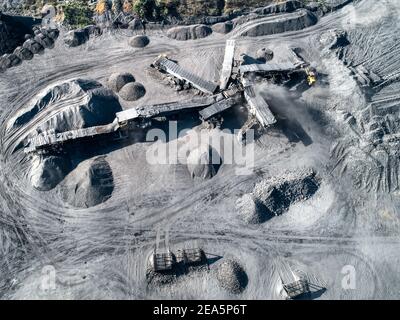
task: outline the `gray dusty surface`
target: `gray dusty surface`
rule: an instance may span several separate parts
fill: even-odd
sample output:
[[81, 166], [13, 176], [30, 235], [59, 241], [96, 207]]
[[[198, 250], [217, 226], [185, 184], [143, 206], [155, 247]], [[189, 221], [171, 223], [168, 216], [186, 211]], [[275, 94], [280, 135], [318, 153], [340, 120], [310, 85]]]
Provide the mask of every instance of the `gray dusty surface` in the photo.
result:
[[[254, 143], [255, 165], [249, 174], [239, 175], [235, 165], [224, 162], [212, 179], [192, 179], [185, 164], [150, 165], [146, 160], [146, 153], [154, 143], [100, 143], [90, 155], [77, 148], [70, 156], [73, 161], [71, 176], [80, 168], [78, 164], [104, 155], [112, 173], [112, 193], [108, 200], [87, 208], [79, 208], [64, 201], [60, 194], [61, 184], [49, 191], [39, 191], [32, 186], [30, 177], [31, 161], [21, 150], [14, 151], [21, 139], [36, 124], [31, 121], [16, 127], [7, 127], [9, 121], [50, 85], [76, 78], [93, 79], [104, 85], [112, 73], [130, 72], [146, 89], [146, 95], [136, 102], [119, 101], [124, 109], [139, 105], [187, 99], [191, 95], [176, 92], [152, 76], [147, 66], [160, 54], [166, 54], [194, 73], [209, 80], [218, 81], [226, 41], [231, 35], [214, 33], [203, 39], [183, 41], [172, 40], [161, 32], [149, 33], [150, 43], [146, 48], [131, 48], [128, 43], [129, 37], [119, 33], [90, 39], [80, 47], [67, 48], [62, 41], [57, 41], [54, 48], [0, 75], [1, 148], [0, 161], [0, 297], [4, 299], [32, 298], [93, 299], [181, 298], [236, 299], [282, 299], [282, 282], [292, 282], [299, 273], [317, 288], [312, 297], [320, 299], [399, 299], [400, 277], [399, 233], [400, 217], [399, 166], [397, 146], [399, 101], [400, 44], [398, 35], [400, 6], [397, 0], [376, 1], [362, 0], [322, 17], [316, 24], [300, 30], [256, 37], [239, 37], [239, 33], [231, 32], [237, 39], [237, 54], [244, 53], [255, 56], [257, 50], [266, 47], [274, 52], [273, 61], [284, 61], [288, 46], [299, 47], [305, 59], [313, 65], [321, 76], [317, 84], [302, 93], [268, 85], [259, 88], [281, 121]], [[291, 204], [285, 213], [258, 224], [247, 224], [236, 211], [236, 201], [245, 194], [251, 193], [256, 183], [288, 171], [296, 171], [312, 167], [320, 179], [319, 188], [311, 198]], [[185, 274], [169, 284], [149, 288], [146, 284], [146, 261], [154, 248], [157, 234], [167, 234], [172, 248], [202, 247], [208, 257], [219, 256], [221, 261], [210, 260], [210, 270]], [[247, 274], [247, 283], [240, 290], [228, 291], [220, 286], [214, 272], [221, 262], [235, 260]], [[321, 35], [334, 28], [346, 30], [349, 45], [339, 50], [330, 50], [320, 44]], [[362, 65], [383, 79], [381, 85], [362, 88], [348, 67]], [[353, 266], [356, 273], [354, 288], [347, 291], [343, 286], [344, 266]], [[46, 265], [56, 272], [55, 288], [42, 288]], [[234, 111], [224, 119], [227, 127], [239, 129], [240, 111]], [[233, 134], [214, 129], [213, 134], [225, 135], [236, 141]], [[191, 128], [200, 124], [189, 121], [181, 125]], [[217, 149], [223, 160], [228, 155]], [[63, 182], [73, 181], [67, 175]]]

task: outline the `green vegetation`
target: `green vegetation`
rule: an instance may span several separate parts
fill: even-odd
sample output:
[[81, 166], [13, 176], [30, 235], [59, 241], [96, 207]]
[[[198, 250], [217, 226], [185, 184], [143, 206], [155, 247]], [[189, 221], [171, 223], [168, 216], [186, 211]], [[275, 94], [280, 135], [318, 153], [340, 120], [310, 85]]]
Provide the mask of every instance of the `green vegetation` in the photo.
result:
[[77, 0], [68, 2], [64, 6], [64, 17], [65, 15], [64, 21], [69, 27], [73, 28], [77, 28], [85, 26], [93, 23], [92, 21], [93, 13], [92, 9], [88, 5], [87, 1], [83, 0]]

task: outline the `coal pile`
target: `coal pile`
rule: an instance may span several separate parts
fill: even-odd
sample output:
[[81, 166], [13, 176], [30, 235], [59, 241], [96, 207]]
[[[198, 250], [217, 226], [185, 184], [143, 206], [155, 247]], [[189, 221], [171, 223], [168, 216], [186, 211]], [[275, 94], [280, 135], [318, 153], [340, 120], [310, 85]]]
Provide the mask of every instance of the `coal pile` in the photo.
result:
[[167, 36], [170, 38], [175, 39], [180, 41], [193, 40], [204, 38], [212, 34], [212, 30], [209, 26], [203, 25], [193, 25], [191, 26], [184, 26], [176, 27], [172, 28], [167, 31]]
[[62, 199], [67, 203], [78, 208], [86, 208], [94, 206], [104, 202], [110, 198], [114, 188], [113, 174], [110, 166], [104, 157], [98, 157], [93, 160], [89, 160], [82, 163], [71, 173], [66, 177], [59, 190]]
[[230, 293], [235, 294], [239, 294], [244, 291], [248, 283], [248, 277], [246, 273], [242, 267], [239, 263], [233, 260], [225, 260], [218, 265], [216, 271], [215, 269], [215, 274], [219, 285]]
[[306, 171], [292, 172], [288, 172], [280, 176], [271, 178], [260, 182], [256, 185], [253, 191], [253, 195], [263, 204], [268, 212], [274, 215], [279, 215], [288, 210], [291, 205], [297, 202], [306, 200], [313, 196], [317, 191], [319, 187], [319, 180], [316, 176], [316, 173], [312, 170], [304, 170]]

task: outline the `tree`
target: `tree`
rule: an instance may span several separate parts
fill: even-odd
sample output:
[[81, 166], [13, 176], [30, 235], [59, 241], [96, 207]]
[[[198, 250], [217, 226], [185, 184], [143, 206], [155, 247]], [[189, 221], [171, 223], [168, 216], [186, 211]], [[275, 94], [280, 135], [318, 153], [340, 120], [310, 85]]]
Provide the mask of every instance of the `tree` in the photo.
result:
[[150, 19], [153, 17], [153, 13], [156, 8], [156, 5], [155, 0], [136, 0], [134, 3], [133, 7], [133, 11], [141, 17], [144, 18]]
[[113, 0], [112, 3], [112, 11], [115, 13], [113, 14], [118, 14], [123, 11], [123, 1], [121, 0]]
[[91, 24], [92, 22], [93, 13], [86, 1], [80, 0], [75, 1], [71, 1], [65, 4], [63, 12], [64, 12], [64, 22], [68, 24], [70, 27], [75, 28], [82, 27]]

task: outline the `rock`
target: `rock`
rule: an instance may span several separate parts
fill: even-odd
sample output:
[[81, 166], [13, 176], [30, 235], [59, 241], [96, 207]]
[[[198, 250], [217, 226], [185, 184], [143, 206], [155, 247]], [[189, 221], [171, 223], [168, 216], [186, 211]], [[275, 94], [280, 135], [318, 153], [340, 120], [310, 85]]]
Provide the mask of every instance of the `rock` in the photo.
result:
[[260, 61], [266, 63], [264, 62], [269, 61], [273, 59], [274, 54], [272, 50], [266, 48], [262, 48], [258, 50], [256, 54], [256, 59]]
[[230, 21], [226, 22], [223, 22], [215, 24], [212, 27], [213, 32], [224, 34], [226, 34], [232, 31], [233, 27], [233, 23]]
[[34, 38], [34, 40], [41, 44], [44, 48], [46, 48], [50, 49], [54, 47], [54, 41], [52, 38], [48, 37], [41, 33], [38, 33]]
[[52, 189], [58, 185], [64, 178], [70, 169], [70, 165], [69, 161], [64, 158], [66, 157], [50, 156], [43, 156], [35, 155], [32, 159], [32, 165], [30, 173], [30, 182], [34, 188], [40, 191], [48, 191]]
[[55, 41], [59, 36], [60, 31], [57, 29], [42, 29], [42, 33], [49, 37]]
[[33, 53], [34, 54], [40, 54], [44, 52], [44, 47], [39, 43], [33, 39], [28, 39], [30, 40], [25, 41], [23, 45], [23, 47], [27, 49]]
[[216, 277], [219, 285], [230, 293], [235, 294], [239, 294], [244, 291], [248, 283], [248, 277], [246, 273], [242, 267], [238, 262], [229, 259], [222, 262], [217, 266], [216, 272]]
[[300, 1], [294, 0], [287, 0], [289, 1], [284, 1], [280, 3], [274, 4], [261, 8], [256, 9], [252, 12], [259, 14], [265, 15], [279, 13], [288, 12], [292, 12], [303, 7], [302, 3]]
[[2, 56], [1, 65], [2, 63], [2, 69], [6, 69], [14, 67], [20, 65], [22, 62], [23, 61], [14, 54], [7, 54]]
[[89, 25], [83, 28], [84, 33], [85, 32], [90, 36], [100, 36], [102, 34], [102, 30], [99, 26], [93, 25]]
[[193, 25], [191, 26], [181, 26], [172, 28], [167, 31], [167, 36], [170, 38], [182, 41], [189, 40], [193, 40], [197, 39], [204, 38], [212, 34], [212, 29], [209, 27], [205, 25]]
[[113, 90], [115, 92], [119, 92], [127, 83], [131, 83], [136, 81], [133, 75], [129, 73], [113, 73], [108, 80], [108, 84], [109, 88]]
[[69, 47], [76, 47], [81, 45], [85, 43], [89, 38], [89, 34], [87, 30], [81, 29], [77, 29], [79, 30], [74, 30], [70, 31], [65, 35], [64, 40], [65, 44]]
[[30, 136], [36, 135], [38, 133], [52, 130], [56, 132], [62, 132], [89, 127], [108, 124], [114, 121], [116, 113], [122, 110], [117, 97], [110, 89], [104, 88], [101, 84], [93, 80], [75, 79], [52, 85], [46, 88], [30, 101], [28, 105], [22, 108], [8, 123], [7, 129], [14, 128], [25, 125], [34, 120], [39, 112], [42, 111], [49, 113], [54, 112], [53, 116], [49, 117], [33, 126], [28, 132]]
[[111, 168], [104, 157], [98, 157], [93, 160], [89, 160], [79, 164], [77, 168], [68, 175], [60, 186], [59, 191], [61, 198], [67, 203], [78, 208], [86, 208], [94, 206], [104, 202], [110, 198], [114, 188], [114, 182]]
[[135, 36], [129, 39], [128, 43], [131, 47], [138, 48], [143, 48], [147, 46], [150, 42], [149, 38], [147, 36], [141, 35], [137, 35], [139, 36]]
[[143, 97], [146, 93], [145, 87], [142, 84], [134, 82], [134, 83], [131, 82], [122, 87], [122, 88], [119, 92], [120, 97], [125, 100], [128, 101], [134, 101], [138, 100]]
[[222, 161], [219, 155], [215, 149], [208, 145], [201, 145], [201, 146], [192, 150], [189, 155], [187, 159], [187, 167], [192, 178], [197, 177], [203, 179], [210, 179], [217, 174], [217, 173]]
[[17, 47], [14, 51], [14, 53], [19, 59], [24, 60], [31, 60], [33, 57], [34, 56], [32, 52], [25, 48], [21, 47]]
[[140, 19], [135, 19], [137, 18], [133, 19], [130, 23], [129, 21], [129, 29], [134, 30], [141, 30], [143, 29], [143, 25]]

